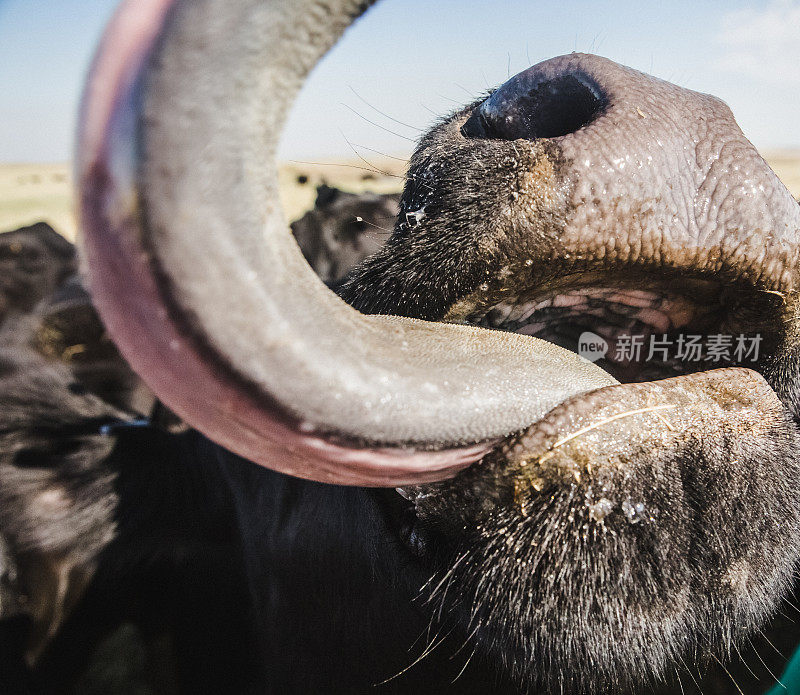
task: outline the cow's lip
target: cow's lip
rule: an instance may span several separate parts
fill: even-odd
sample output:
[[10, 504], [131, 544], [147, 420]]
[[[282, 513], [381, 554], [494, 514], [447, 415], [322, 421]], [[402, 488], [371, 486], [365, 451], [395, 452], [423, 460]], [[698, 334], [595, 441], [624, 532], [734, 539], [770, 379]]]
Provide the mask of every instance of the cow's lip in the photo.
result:
[[[511, 283], [489, 283], [471, 298], [473, 311], [456, 319], [451, 311], [450, 320], [459, 320], [491, 329], [522, 333], [553, 342], [579, 353], [577, 339], [584, 330], [608, 337], [608, 319], [613, 313], [638, 315], [640, 320], [627, 325], [628, 333], [643, 338], [642, 359], [638, 361], [618, 359], [612, 353], [618, 346], [609, 339], [609, 355], [596, 361], [598, 365], [622, 383], [657, 381], [687, 374], [734, 366], [744, 366], [759, 372], [765, 355], [775, 348], [779, 338], [763, 327], [774, 326], [785, 309], [786, 295], [778, 290], [759, 287], [745, 280], [726, 282], [700, 274], [683, 275], [650, 273], [645, 277], [636, 268], [623, 271], [567, 275], [547, 282], [511, 287]], [[388, 504], [392, 525], [400, 540], [412, 555], [422, 559], [426, 551], [427, 526], [418, 519], [417, 503], [430, 493], [425, 486], [395, 489]], [[700, 336], [703, 345], [714, 335], [730, 336], [731, 342], [730, 357], [710, 360], [648, 359], [648, 338], [676, 343], [679, 337]], [[757, 340], [757, 355], [762, 361], [755, 363], [752, 353], [746, 360], [735, 360], [734, 349], [737, 336]], [[544, 317], [550, 307], [560, 304], [566, 309], [577, 299], [594, 301], [599, 311], [587, 311], [585, 306], [559, 317]], [[557, 406], [537, 423], [532, 423], [532, 428], [569, 406], [571, 401], [579, 401], [584, 397], [578, 396]], [[581, 330], [553, 335], [570, 323]], [[457, 310], [464, 312], [469, 303], [462, 303]]]
[[[700, 273], [680, 274], [645, 271], [635, 267], [619, 271], [569, 274], [540, 283], [488, 282], [473, 295], [453, 308], [445, 320], [459, 321], [491, 329], [531, 335], [581, 354], [576, 343], [581, 332], [590, 331], [608, 339], [612, 314], [638, 318], [624, 326], [626, 333], [644, 339], [640, 361], [618, 359], [611, 354], [595, 362], [621, 385], [605, 387], [566, 399], [530, 426], [529, 432], [546, 431], [551, 438], [569, 410], [589, 411], [594, 400], [618, 403], [623, 410], [626, 391], [608, 391], [622, 385], [665, 380], [665, 386], [685, 375], [708, 376], [694, 373], [721, 370], [730, 374], [748, 372], [756, 387], [777, 396], [758, 374], [784, 338], [782, 331], [790, 295], [768, 285], [759, 286], [744, 278], [728, 281]], [[387, 505], [391, 526], [408, 552], [421, 561], [428, 554], [429, 534], [437, 532], [419, 512], [419, 502], [439, 494], [438, 484], [395, 488], [389, 495]], [[699, 336], [703, 350], [715, 335], [730, 339], [728, 356], [686, 361], [648, 358], [648, 340], [666, 341], [674, 346], [679, 338]], [[756, 345], [756, 351], [737, 360], [734, 348], [739, 337], [749, 346]], [[557, 305], [566, 310], [561, 317], [542, 316]], [[520, 461], [507, 460], [510, 477], [518, 473]], [[498, 451], [505, 452], [516, 434], [499, 443]], [[597, 311], [578, 304], [578, 300], [595, 302]], [[472, 470], [485, 464], [483, 459], [468, 467]], [[579, 328], [570, 334], [560, 329], [571, 326]], [[609, 354], [618, 346], [609, 339]], [[495, 502], [486, 498], [487, 508]], [[747, 369], [724, 369], [739, 366]], [[505, 458], [504, 452], [494, 458]]]
[[[775, 347], [776, 337], [768, 333], [758, 333], [760, 326], [778, 320], [787, 298], [782, 292], [757, 287], [747, 282], [725, 283], [713, 278], [695, 275], [678, 278], [671, 276], [654, 276], [643, 282], [634, 271], [632, 276], [613, 274], [568, 276], [550, 284], [531, 285], [512, 294], [507, 291], [503, 301], [478, 303], [466, 322], [494, 329], [530, 334], [541, 339], [549, 339], [547, 332], [558, 328], [558, 322], [541, 321], [540, 330], [530, 330], [537, 321], [536, 313], [559, 302], [566, 305], [570, 298], [593, 298], [601, 305], [599, 315], [584, 310], [570, 314], [571, 321], [585, 321], [585, 329], [603, 332], [595, 322], [614, 310], [628, 309], [633, 312], [660, 304], [645, 321], [640, 321], [641, 337], [673, 340], [680, 335], [699, 335], [703, 341], [710, 336], [740, 331], [746, 339], [757, 338], [760, 358]], [[647, 359], [645, 346], [641, 363], [626, 363], [615, 358], [598, 360], [597, 364], [622, 383], [659, 381], [682, 375], [734, 366], [744, 366], [759, 372], [759, 367], [750, 356], [750, 364], [734, 358], [681, 362]], [[395, 489], [390, 506], [395, 530], [411, 554], [421, 558], [426, 548], [426, 524], [420, 522], [416, 506], [436, 488], [416, 487]], [[531, 432], [548, 420], [557, 420], [574, 404], [579, 408], [606, 389], [577, 396], [558, 405], [539, 421], [531, 424]], [[578, 352], [574, 334], [571, 340], [558, 342], [561, 346]], [[662, 333], [665, 323], [670, 330]], [[483, 292], [491, 295], [491, 288]], [[471, 467], [483, 465], [480, 461]]]
[[[634, 268], [613, 272], [571, 274], [541, 283], [487, 283], [466, 303], [446, 318], [494, 329], [530, 335], [556, 344], [583, 355], [578, 340], [596, 335], [606, 342], [606, 355], [584, 354], [622, 383], [648, 381], [726, 366], [740, 365], [752, 368], [756, 365], [751, 353], [746, 361], [736, 358], [734, 348], [738, 341], [758, 340], [759, 354], [764, 355], [774, 349], [779, 338], [774, 330], [785, 307], [786, 295], [777, 290], [757, 286], [745, 280], [730, 282], [698, 274], [681, 275], [644, 271]], [[730, 344], [729, 356], [695, 359], [663, 358], [665, 345], [684, 344], [687, 339], [697, 340], [698, 335], [702, 346], [722, 335], [722, 345]], [[641, 359], [630, 359], [631, 343], [641, 345]], [[650, 355], [651, 343], [657, 351]]]

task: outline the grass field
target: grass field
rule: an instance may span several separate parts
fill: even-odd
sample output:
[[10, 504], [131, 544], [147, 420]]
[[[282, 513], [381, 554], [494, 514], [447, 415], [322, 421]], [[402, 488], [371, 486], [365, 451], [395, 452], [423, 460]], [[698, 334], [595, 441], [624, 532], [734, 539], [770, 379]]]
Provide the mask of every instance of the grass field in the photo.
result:
[[[47, 222], [69, 239], [75, 239], [76, 226], [73, 211], [73, 184], [71, 168], [68, 164], [0, 164], [0, 233], [39, 221]], [[308, 165], [291, 163], [282, 166], [279, 172], [283, 204], [288, 220], [296, 219], [313, 206], [316, 195], [316, 186], [324, 182], [350, 191], [395, 192], [401, 190], [404, 162], [389, 159], [374, 162], [383, 173], [370, 171], [365, 163], [320, 164]]]
[[[68, 164], [0, 164], [0, 233], [39, 221], [46, 221], [68, 238], [74, 239], [76, 228], [73, 212], [73, 191], [71, 170]], [[351, 191], [395, 192], [401, 189], [404, 162], [393, 159], [382, 159], [373, 162], [382, 173], [371, 171], [364, 162], [320, 164], [291, 163], [283, 165], [280, 170], [281, 195], [288, 220], [296, 219], [313, 206], [317, 185], [324, 182]], [[800, 197], [800, 151], [774, 151], [765, 153], [767, 160], [795, 197]]]

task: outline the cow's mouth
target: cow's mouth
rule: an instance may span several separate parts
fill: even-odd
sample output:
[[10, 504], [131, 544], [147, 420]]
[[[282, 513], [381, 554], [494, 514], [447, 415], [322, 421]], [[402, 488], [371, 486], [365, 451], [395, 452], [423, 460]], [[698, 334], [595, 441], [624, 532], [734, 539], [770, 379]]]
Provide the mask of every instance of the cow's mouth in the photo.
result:
[[479, 304], [463, 319], [470, 324], [537, 337], [572, 351], [594, 362], [622, 383], [652, 381], [720, 367], [741, 366], [755, 368], [760, 357], [774, 349], [776, 340], [775, 329], [785, 299], [780, 291], [759, 289], [747, 283], [727, 284], [714, 279], [690, 276], [661, 278], [630, 272], [624, 274], [592, 274], [566, 277], [544, 286], [521, 289], [501, 288], [502, 300]]

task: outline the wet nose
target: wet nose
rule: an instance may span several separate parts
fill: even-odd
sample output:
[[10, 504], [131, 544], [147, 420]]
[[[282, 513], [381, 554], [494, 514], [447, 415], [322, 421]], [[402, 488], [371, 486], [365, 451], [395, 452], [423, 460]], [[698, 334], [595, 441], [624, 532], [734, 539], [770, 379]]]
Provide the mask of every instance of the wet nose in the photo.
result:
[[594, 121], [606, 108], [607, 99], [599, 84], [585, 71], [574, 65], [565, 65], [562, 72], [555, 72], [546, 64], [540, 64], [518, 74], [510, 79], [496, 90], [475, 110], [462, 128], [462, 133], [467, 137], [511, 140], [520, 139], [552, 138], [570, 134]]

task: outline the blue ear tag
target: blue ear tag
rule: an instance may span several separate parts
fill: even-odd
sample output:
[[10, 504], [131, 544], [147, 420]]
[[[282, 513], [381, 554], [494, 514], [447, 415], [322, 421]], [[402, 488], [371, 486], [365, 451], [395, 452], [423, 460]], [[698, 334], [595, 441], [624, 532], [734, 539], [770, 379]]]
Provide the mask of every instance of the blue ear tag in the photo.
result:
[[800, 695], [800, 647], [798, 647], [789, 662], [779, 682], [771, 689], [765, 695]]

